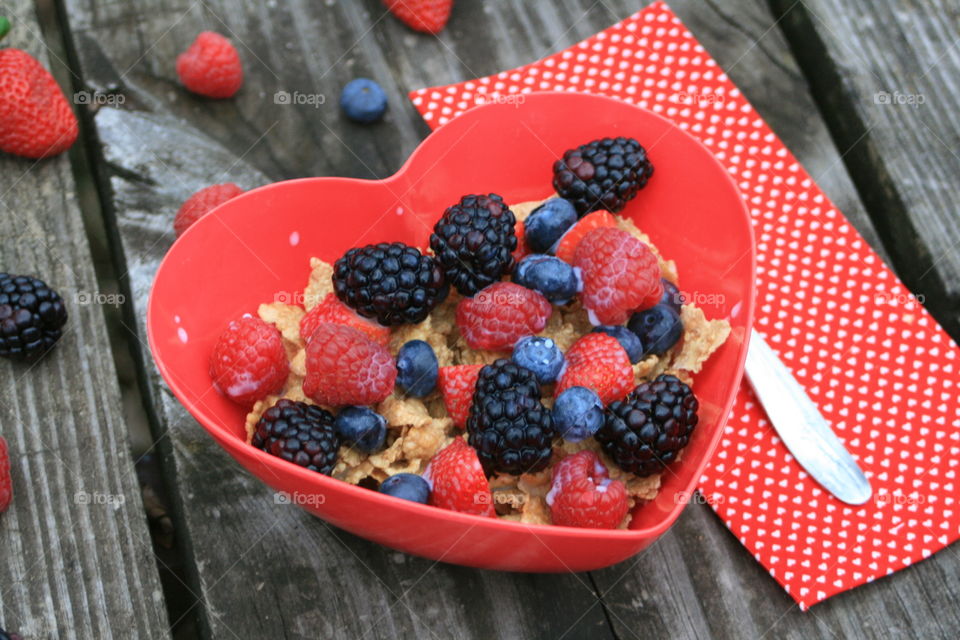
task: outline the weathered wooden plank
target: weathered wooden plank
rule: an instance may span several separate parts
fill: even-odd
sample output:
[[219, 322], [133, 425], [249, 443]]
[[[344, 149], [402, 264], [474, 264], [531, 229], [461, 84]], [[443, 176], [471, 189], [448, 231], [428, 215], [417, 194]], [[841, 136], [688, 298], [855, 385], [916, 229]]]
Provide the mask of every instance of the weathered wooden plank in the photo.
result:
[[960, 227], [957, 223], [956, 195], [960, 186], [960, 125], [957, 71], [960, 66], [957, 29], [960, 7], [947, 0], [923, 3], [822, 0], [794, 3], [789, 0], [770, 0], [774, 8], [817, 97], [818, 104], [840, 148], [847, 151], [843, 158], [891, 255], [898, 273], [956, 340], [960, 333]]
[[[35, 365], [0, 361], [0, 432], [9, 442], [15, 495], [11, 509], [0, 516], [0, 625], [27, 638], [169, 638], [167, 616], [122, 414], [118, 385], [101, 306], [90, 302], [97, 294], [97, 284], [67, 155], [37, 162], [0, 154], [0, 225], [4, 230], [0, 243], [0, 270], [38, 275], [60, 291], [71, 314], [65, 335], [53, 352]], [[29, 0], [6, 0], [0, 3], [0, 15], [8, 15], [15, 26], [5, 45], [23, 48], [46, 64], [49, 59]]]
[[[704, 504], [689, 505], [675, 527], [632, 567], [619, 566], [593, 574], [619, 638], [693, 635], [697, 637], [792, 638], [838, 637], [956, 637], [960, 622], [948, 603], [960, 593], [957, 554], [949, 549], [897, 575], [834, 597], [804, 614]], [[704, 3], [691, 0], [670, 4], [817, 181], [876, 250], [884, 252], [846, 172], [840, 156], [820, 118], [803, 77], [766, 4], [752, 0], [729, 3]]]
[[[115, 221], [139, 328], [152, 274], [170, 242], [172, 212], [192, 191], [213, 182], [231, 180], [248, 187], [279, 179], [308, 175], [385, 176], [396, 170], [428, 130], [406, 98], [406, 90], [432, 82], [467, 78], [482, 62], [490, 71], [540, 57], [549, 43], [515, 42], [520, 52], [503, 49], [492, 59], [483, 42], [506, 41], [508, 18], [487, 14], [478, 3], [460, 3], [455, 23], [439, 39], [415, 35], [383, 13], [379, 4], [290, 2], [272, 6], [257, 2], [200, 4], [183, 11], [146, 1], [106, 5], [66, 0], [65, 9], [76, 63], [88, 88], [123, 96], [123, 105], [100, 108], [92, 118], [103, 160], [99, 168], [105, 204]], [[395, 553], [329, 527], [292, 507], [275, 504], [272, 493], [232, 463], [165, 390], [141, 346], [167, 467], [178, 490], [176, 509], [180, 535], [196, 567], [195, 587], [208, 607], [198, 613], [206, 635], [231, 638], [233, 632], [254, 637], [606, 637], [611, 633], [588, 576], [511, 575], [453, 567]], [[247, 74], [245, 87], [234, 100], [217, 103], [194, 98], [176, 87], [172, 61], [202, 27], [222, 31], [241, 43]], [[342, 119], [335, 105], [340, 86], [357, 75], [373, 76], [387, 89], [392, 103], [385, 123], [361, 128]], [[575, 30], [563, 34], [585, 12], [574, 5], [567, 20], [552, 18], [535, 38], [563, 47], [635, 10], [623, 2], [616, 17], [601, 10], [585, 16]], [[321, 107], [275, 105], [272, 97], [277, 90], [324, 95]], [[469, 51], [459, 50], [469, 31], [486, 34]], [[404, 55], [388, 54], [395, 41]], [[510, 10], [529, 11], [518, 2]]]

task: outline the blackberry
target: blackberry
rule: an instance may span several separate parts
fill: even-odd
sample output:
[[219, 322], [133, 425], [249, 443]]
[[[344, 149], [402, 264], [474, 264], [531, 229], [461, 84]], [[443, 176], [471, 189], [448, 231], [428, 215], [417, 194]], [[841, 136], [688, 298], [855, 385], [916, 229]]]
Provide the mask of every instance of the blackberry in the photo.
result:
[[257, 423], [252, 440], [254, 446], [270, 454], [311, 470], [327, 475], [331, 474], [337, 460], [340, 441], [334, 426], [334, 418], [332, 414], [318, 406], [284, 398], [265, 411]]
[[554, 174], [553, 185], [559, 195], [573, 203], [580, 217], [601, 208], [616, 213], [644, 187], [655, 170], [645, 150], [636, 139], [618, 137], [599, 139], [566, 151], [561, 159], [555, 162], [553, 168]]
[[498, 472], [514, 475], [538, 471], [547, 467], [552, 453], [552, 442], [555, 436], [551, 413], [540, 401], [540, 387], [533, 372], [504, 358], [481, 369], [467, 423], [470, 445], [476, 449], [481, 465], [488, 476]]
[[464, 195], [458, 204], [448, 207], [434, 227], [434, 232], [430, 238], [430, 245], [446, 275], [448, 282], [464, 295], [469, 297], [513, 271], [514, 261], [512, 253], [517, 248], [517, 239], [515, 233], [515, 217], [499, 195]]
[[68, 315], [61, 296], [41, 280], [28, 276], [16, 276], [0, 272], [0, 356], [15, 359], [31, 359], [41, 356], [54, 346], [61, 336]]
[[442, 270], [432, 256], [422, 254], [418, 249], [399, 242], [371, 245], [351, 249], [334, 264], [333, 284], [337, 297], [361, 316], [374, 319], [384, 326], [420, 323], [441, 302], [446, 298], [449, 290]]
[[640, 476], [648, 476], [659, 472], [676, 459], [682, 449], [686, 446], [698, 420], [698, 401], [689, 387], [677, 378], [670, 375], [661, 375], [652, 381], [641, 384], [622, 401], [613, 402], [608, 407], [603, 425], [595, 435], [603, 450], [622, 469]]

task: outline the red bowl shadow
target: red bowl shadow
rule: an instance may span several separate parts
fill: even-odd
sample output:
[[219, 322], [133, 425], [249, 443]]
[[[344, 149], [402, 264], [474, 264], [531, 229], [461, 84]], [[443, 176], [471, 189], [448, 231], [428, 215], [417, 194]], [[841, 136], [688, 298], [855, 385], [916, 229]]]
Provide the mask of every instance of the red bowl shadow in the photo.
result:
[[[732, 179], [704, 146], [664, 118], [629, 104], [601, 97], [569, 93], [533, 93], [519, 103], [491, 104], [473, 109], [430, 134], [396, 174], [382, 181], [315, 177], [282, 182], [255, 189], [218, 207], [177, 240], [159, 267], [147, 311], [148, 338], [158, 369], [178, 399], [225, 450], [250, 472], [310, 512], [339, 527], [395, 549], [451, 563], [500, 570], [551, 572], [592, 570], [620, 562], [648, 546], [676, 520], [719, 440], [741, 378], [754, 305], [754, 242], [748, 213]], [[650, 237], [666, 257], [677, 261], [681, 287], [712, 318], [728, 318], [734, 331], [696, 377], [695, 390], [702, 404], [700, 424], [681, 459], [662, 475], [662, 487], [656, 499], [638, 508], [628, 530], [593, 530], [526, 524], [476, 517], [403, 501], [317, 474], [264, 453], [245, 443], [244, 412], [212, 388], [207, 366], [211, 346], [228, 320], [275, 299], [297, 300], [307, 280], [310, 256], [332, 262], [350, 247], [374, 242], [399, 240], [425, 247], [433, 224], [445, 208], [466, 193], [500, 193], [509, 203], [540, 199], [551, 194], [552, 163], [565, 150], [592, 139], [618, 135], [634, 137], [646, 146], [657, 170], [647, 186], [624, 210]]]

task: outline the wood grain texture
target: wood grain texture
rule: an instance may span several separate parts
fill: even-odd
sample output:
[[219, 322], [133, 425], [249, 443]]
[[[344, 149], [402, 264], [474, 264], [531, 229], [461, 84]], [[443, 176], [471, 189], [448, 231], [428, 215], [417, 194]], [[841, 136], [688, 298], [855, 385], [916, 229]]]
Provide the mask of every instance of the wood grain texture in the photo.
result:
[[869, 0], [770, 0], [814, 89], [821, 110], [842, 152], [849, 170], [888, 249], [898, 274], [956, 340], [960, 337], [960, 229], [956, 207], [956, 197], [960, 184], [960, 93], [957, 71], [960, 66], [959, 6], [950, 0], [873, 2]]
[[[804, 613], [746, 551], [706, 504], [689, 504], [677, 524], [627, 570], [623, 565], [593, 574], [619, 638], [713, 637], [718, 638], [829, 638], [956, 637], [960, 630], [960, 619], [949, 603], [960, 595], [960, 558], [953, 547], [895, 575], [834, 597]], [[877, 251], [884, 252], [813, 101], [805, 81], [771, 12], [761, 2], [709, 3], [671, 1], [672, 7], [846, 216]]]
[[[0, 433], [9, 443], [15, 498], [10, 510], [0, 516], [0, 625], [29, 638], [169, 638], [166, 612], [120, 405], [120, 396], [101, 305], [84, 303], [97, 293], [97, 284], [67, 155], [37, 162], [0, 154], [0, 270], [37, 275], [60, 291], [71, 315], [64, 336], [51, 354], [35, 364], [0, 361]], [[0, 2], [0, 14], [9, 16], [15, 27], [5, 44], [27, 50], [46, 65], [48, 60], [30, 1]]]

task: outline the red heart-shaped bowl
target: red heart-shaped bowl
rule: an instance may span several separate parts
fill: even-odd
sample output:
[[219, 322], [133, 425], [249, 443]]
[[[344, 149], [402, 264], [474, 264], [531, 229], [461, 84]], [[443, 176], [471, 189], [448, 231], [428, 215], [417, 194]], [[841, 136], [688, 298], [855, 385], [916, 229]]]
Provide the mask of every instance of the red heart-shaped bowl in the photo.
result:
[[[430, 135], [396, 174], [384, 180], [315, 178], [286, 181], [258, 188], [225, 203], [193, 225], [171, 248], [156, 275], [146, 319], [150, 345], [159, 370], [175, 395], [224, 449], [253, 474], [322, 519], [363, 537], [409, 553], [463, 565], [517, 571], [579, 571], [600, 568], [624, 560], [650, 544], [675, 521], [718, 442], [741, 378], [754, 304], [754, 247], [749, 216], [732, 179], [704, 146], [664, 118], [626, 103], [583, 94], [539, 92], [472, 109]], [[443, 209], [468, 193], [500, 193], [509, 204], [550, 196], [553, 162], [567, 149], [604, 136], [631, 136], [645, 145], [656, 168], [654, 177], [625, 210], [668, 258], [677, 260], [682, 290], [700, 301], [709, 318], [728, 318], [734, 331], [696, 377], [695, 390], [701, 402], [700, 423], [681, 459], [663, 474], [659, 496], [638, 508], [628, 530], [596, 530], [524, 524], [457, 513], [397, 499], [312, 472], [245, 444], [244, 411], [214, 390], [208, 372], [208, 359], [214, 342], [227, 321], [284, 292], [294, 300], [305, 285], [312, 255], [332, 263], [351, 246], [397, 239], [423, 247]]]

